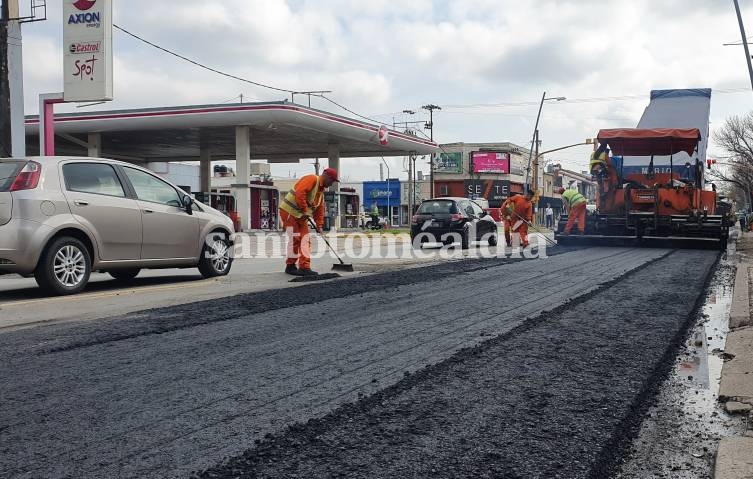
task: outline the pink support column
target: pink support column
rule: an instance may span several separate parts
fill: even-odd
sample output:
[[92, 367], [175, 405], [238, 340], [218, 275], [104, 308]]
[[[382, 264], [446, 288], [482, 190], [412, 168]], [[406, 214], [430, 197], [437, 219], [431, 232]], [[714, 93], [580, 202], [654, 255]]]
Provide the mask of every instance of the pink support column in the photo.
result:
[[54, 106], [55, 104], [64, 102], [63, 93], [53, 93], [49, 94], [41, 94], [39, 98], [39, 128], [40, 156], [54, 156], [55, 152], [54, 143]]

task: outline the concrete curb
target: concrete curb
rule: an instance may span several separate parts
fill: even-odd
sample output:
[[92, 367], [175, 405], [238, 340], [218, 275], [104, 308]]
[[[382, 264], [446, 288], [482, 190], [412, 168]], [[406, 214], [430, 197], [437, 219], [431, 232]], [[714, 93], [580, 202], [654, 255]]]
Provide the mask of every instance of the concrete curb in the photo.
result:
[[725, 352], [731, 359], [725, 362], [722, 369], [722, 377], [719, 392], [719, 400], [724, 401], [732, 401], [740, 403], [753, 405], [753, 328], [747, 327], [729, 333], [726, 341]]
[[721, 440], [717, 449], [714, 475], [714, 479], [734, 479], [753, 478], [753, 436], [751, 438], [753, 413], [749, 411], [753, 403], [753, 330], [750, 313], [750, 269], [753, 264], [746, 253], [749, 250], [753, 251], [753, 233], [743, 233], [738, 238], [737, 244], [740, 257], [738, 261], [729, 320], [730, 332], [726, 339], [725, 352], [731, 359], [725, 362], [722, 369], [719, 397], [719, 401], [726, 401], [725, 408], [729, 413], [749, 414], [748, 431], [742, 437], [728, 437]]
[[714, 474], [714, 479], [751, 479], [753, 472], [753, 438], [751, 437], [729, 437], [723, 439], [720, 443], [717, 453]]
[[731, 307], [730, 311], [729, 326], [731, 330], [750, 325], [750, 306], [749, 283], [749, 263], [746, 261], [741, 261], [737, 266], [737, 270], [735, 280]]

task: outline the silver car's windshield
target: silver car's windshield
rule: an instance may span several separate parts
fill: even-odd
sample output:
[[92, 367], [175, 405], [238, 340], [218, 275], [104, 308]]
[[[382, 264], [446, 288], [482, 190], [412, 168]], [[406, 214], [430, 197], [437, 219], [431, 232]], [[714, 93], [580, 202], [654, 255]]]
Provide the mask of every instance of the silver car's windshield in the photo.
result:
[[0, 192], [4, 192], [8, 191], [13, 182], [25, 163], [24, 161], [6, 160], [0, 160]]

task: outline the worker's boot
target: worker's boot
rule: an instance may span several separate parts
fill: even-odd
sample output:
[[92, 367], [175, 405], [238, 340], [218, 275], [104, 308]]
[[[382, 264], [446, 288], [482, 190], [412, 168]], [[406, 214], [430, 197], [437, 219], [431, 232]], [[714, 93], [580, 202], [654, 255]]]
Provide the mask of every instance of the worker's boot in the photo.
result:
[[285, 273], [288, 274], [297, 276], [301, 276], [301, 272], [300, 271], [295, 264], [288, 264], [285, 269]]
[[298, 275], [303, 276], [316, 276], [319, 274], [309, 268], [298, 269]]

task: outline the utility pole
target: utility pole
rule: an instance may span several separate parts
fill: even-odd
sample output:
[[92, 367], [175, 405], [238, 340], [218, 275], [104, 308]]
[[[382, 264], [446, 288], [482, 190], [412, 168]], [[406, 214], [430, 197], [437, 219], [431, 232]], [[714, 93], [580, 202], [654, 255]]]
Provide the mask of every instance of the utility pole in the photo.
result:
[[413, 216], [416, 205], [416, 197], [420, 195], [420, 190], [417, 194], [417, 189], [418, 185], [416, 179], [417, 175], [416, 168], [416, 164], [417, 156], [413, 155], [411, 159], [412, 161], [412, 173], [413, 175], [411, 179], [412, 185], [413, 195], [412, 199], [413, 205], [413, 209], [410, 214]]
[[[536, 199], [539, 195], [537, 194], [538, 190], [538, 183], [539, 147], [540, 140], [539, 139], [539, 132], [537, 129], [535, 132], [535, 150], [533, 164], [533, 172], [532, 179], [533, 189]], [[536, 224], [537, 215], [534, 215], [533, 219], [533, 223]]]
[[11, 114], [9, 72], [8, 41], [8, 28], [10, 16], [9, 5], [9, 0], [2, 0], [0, 6], [0, 157], [8, 157], [12, 156], [11, 129]]
[[738, 2], [738, 0], [733, 0], [736, 11], [737, 17], [742, 38], [742, 43], [744, 48], [744, 52], [746, 57], [747, 64], [752, 89], [753, 87], [753, 66], [751, 62], [751, 58], [749, 50], [743, 22]]
[[[423, 105], [422, 109], [428, 110], [430, 114], [430, 118], [429, 122], [426, 127], [430, 130], [430, 139], [433, 143], [433, 110], [441, 110], [441, 107], [433, 104]], [[434, 161], [433, 156], [430, 163], [430, 197], [434, 198], [435, 194], [434, 187]]]
[[408, 216], [412, 218], [413, 212], [413, 206], [415, 198], [414, 181], [414, 176], [415, 154], [411, 153], [408, 158], [408, 212], [409, 212]]
[[534, 129], [534, 133], [532, 141], [531, 148], [529, 151], [528, 164], [527, 162], [525, 186], [527, 192], [530, 185], [529, 186], [530, 173], [532, 165], [531, 163], [534, 149], [536, 145], [534, 144], [537, 140], [538, 136], [538, 127], [543, 106], [544, 102], [548, 100], [562, 101], [567, 99], [564, 97], [560, 97], [546, 98], [546, 92], [544, 92], [541, 99]]
[[392, 222], [392, 215], [390, 201], [391, 192], [390, 185], [390, 170], [386, 161], [382, 156], [382, 160], [387, 170], [387, 176], [386, 180], [387, 184], [387, 213], [388, 223], [391, 228]]
[[[408, 161], [408, 216], [412, 218], [413, 212], [413, 205], [415, 197], [414, 188], [415, 187], [413, 177], [414, 179], [415, 155], [410, 153], [409, 152]], [[404, 113], [411, 116], [415, 114], [415, 111], [406, 108], [403, 112]], [[407, 122], [406, 123], [406, 131], [407, 129]], [[394, 123], [394, 116], [393, 118], [393, 125]]]

